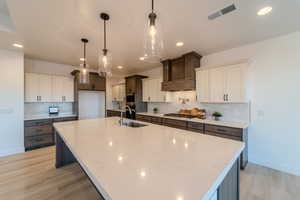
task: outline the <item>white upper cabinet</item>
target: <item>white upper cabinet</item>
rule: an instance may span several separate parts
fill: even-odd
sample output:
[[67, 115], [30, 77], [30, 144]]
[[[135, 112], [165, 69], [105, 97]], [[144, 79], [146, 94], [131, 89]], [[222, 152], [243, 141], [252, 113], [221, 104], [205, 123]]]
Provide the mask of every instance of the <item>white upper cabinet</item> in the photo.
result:
[[47, 75], [38, 74], [30, 73], [26, 73], [25, 76], [25, 102], [51, 102], [52, 98], [51, 94], [52, 90], [51, 85], [52, 83], [51, 76]]
[[74, 80], [72, 77], [58, 76], [52, 76], [52, 102], [74, 102]]
[[234, 65], [236, 66], [229, 67], [227, 68], [225, 73], [226, 81], [226, 89], [225, 87], [226, 101], [229, 102], [242, 102], [246, 101], [245, 94], [246, 87], [245, 82], [246, 77], [245, 76], [245, 67], [244, 67], [241, 65]]
[[63, 93], [64, 88], [63, 83], [63, 77], [57, 76], [52, 76], [52, 101], [55, 102], [62, 102], [63, 100], [63, 95], [64, 91]]
[[225, 76], [226, 72], [225, 68], [218, 68], [210, 70], [209, 74], [210, 88], [210, 100], [213, 102], [219, 103], [220, 102], [224, 102], [225, 100], [225, 86], [226, 88], [225, 81]]
[[39, 75], [37, 74], [30, 73], [26, 73], [25, 76], [25, 102], [38, 102], [39, 100]]
[[115, 101], [121, 102], [125, 100], [125, 84], [121, 84], [117, 85], [114, 85], [112, 88], [112, 100]]
[[25, 102], [74, 102], [74, 83], [73, 78], [69, 77], [59, 76], [55, 76], [40, 74], [30, 73], [26, 73], [25, 76]]
[[199, 102], [208, 103], [243, 103], [247, 102], [246, 95], [246, 74], [245, 76], [246, 70], [246, 64], [238, 64], [224, 67], [202, 70], [198, 70], [196, 74], [196, 79], [197, 97]]
[[156, 78], [154, 79], [143, 79], [143, 101], [146, 102], [168, 102], [167, 95], [167, 93], [161, 90], [161, 86], [162, 80], [161, 78]]
[[201, 71], [197, 71], [196, 76], [196, 82], [197, 100], [199, 102], [209, 102], [210, 100], [210, 93], [209, 76], [209, 70], [203, 70]]

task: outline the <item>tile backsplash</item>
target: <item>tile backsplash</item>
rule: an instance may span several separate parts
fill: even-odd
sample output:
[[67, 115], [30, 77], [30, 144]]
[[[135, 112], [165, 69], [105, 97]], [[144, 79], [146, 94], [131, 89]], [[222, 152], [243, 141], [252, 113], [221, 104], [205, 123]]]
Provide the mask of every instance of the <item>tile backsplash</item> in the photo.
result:
[[[210, 118], [213, 112], [217, 111], [223, 114], [222, 120], [226, 121], [239, 122], [250, 122], [250, 103], [236, 104], [199, 104], [196, 100], [196, 92], [192, 91], [187, 91], [183, 92], [173, 92], [167, 95], [170, 99], [170, 103], [148, 103], [148, 112], [153, 112], [153, 108], [158, 108], [158, 113], [170, 113], [177, 112], [181, 109], [191, 109], [196, 107], [199, 108], [207, 110], [207, 118]], [[185, 102], [183, 105], [183, 98]]]
[[62, 113], [73, 113], [73, 103], [25, 103], [24, 106], [24, 112], [25, 116], [32, 115], [48, 114], [48, 110], [49, 106], [58, 106], [59, 108], [59, 112]]

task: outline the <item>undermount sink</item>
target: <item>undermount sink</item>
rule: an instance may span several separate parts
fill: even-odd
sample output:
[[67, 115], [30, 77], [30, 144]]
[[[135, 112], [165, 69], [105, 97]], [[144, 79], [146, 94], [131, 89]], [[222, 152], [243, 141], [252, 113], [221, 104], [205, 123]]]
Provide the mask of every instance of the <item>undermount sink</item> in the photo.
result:
[[139, 123], [131, 121], [125, 121], [124, 119], [123, 123], [120, 119], [119, 124], [121, 125], [130, 127], [137, 128], [147, 126], [146, 124]]

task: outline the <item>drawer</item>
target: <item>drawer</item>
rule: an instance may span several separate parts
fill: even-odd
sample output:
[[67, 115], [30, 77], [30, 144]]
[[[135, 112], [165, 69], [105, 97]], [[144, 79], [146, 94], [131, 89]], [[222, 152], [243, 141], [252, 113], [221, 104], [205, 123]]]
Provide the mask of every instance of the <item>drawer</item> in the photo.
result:
[[152, 117], [151, 116], [141, 115], [136, 115], [136, 120], [147, 122], [151, 123], [152, 119]]
[[25, 127], [24, 132], [25, 137], [30, 136], [34, 136], [48, 134], [53, 134], [53, 129], [52, 125], [42, 125], [44, 126], [39, 126]]
[[37, 136], [29, 137], [25, 137], [25, 148], [27, 149], [31, 149], [45, 146], [49, 145], [53, 145], [54, 143], [53, 135], [48, 134], [48, 135]]
[[199, 132], [205, 133], [204, 132], [204, 124], [196, 122], [188, 122], [187, 124], [188, 130]]
[[162, 118], [158, 117], [151, 117], [151, 123], [161, 125], [162, 123]]
[[205, 131], [205, 135], [206, 134], [219, 137], [229, 139], [240, 141], [242, 141], [241, 137], [231, 136], [228, 135], [215, 133], [216, 132]]
[[117, 111], [107, 110], [107, 117], [116, 117], [114, 116], [120, 117], [121, 116], [121, 112], [119, 111]]
[[167, 126], [175, 128], [183, 129], [187, 129], [187, 121], [178, 120], [174, 119], [169, 119], [165, 118], [163, 121], [163, 123], [166, 127]]
[[36, 126], [51, 125], [52, 125], [52, 120], [50, 119], [45, 119], [41, 120], [29, 120], [24, 122], [24, 126], [27, 127]]
[[216, 132], [214, 133], [229, 135], [231, 136], [242, 137], [243, 130], [242, 129], [226, 127], [221, 126], [209, 125], [205, 125], [205, 132], [207, 131], [212, 132]]
[[76, 115], [75, 117], [67, 117], [57, 118], [53, 119], [53, 122], [59, 122], [68, 121], [72, 121], [77, 120], [77, 119]]

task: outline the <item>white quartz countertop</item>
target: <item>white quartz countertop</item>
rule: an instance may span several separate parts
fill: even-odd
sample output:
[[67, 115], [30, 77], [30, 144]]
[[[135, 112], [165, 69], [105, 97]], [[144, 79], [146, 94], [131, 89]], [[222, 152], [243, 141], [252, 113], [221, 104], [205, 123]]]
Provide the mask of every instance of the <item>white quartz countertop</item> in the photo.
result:
[[104, 118], [66, 122], [54, 123], [55, 128], [105, 199], [122, 200], [200, 200], [208, 200], [220, 185], [222, 181], [237, 159], [244, 148], [244, 143], [237, 141], [231, 140], [153, 124], [145, 123], [149, 126], [134, 128], [118, 125], [119, 117], [112, 117], [110, 118]]
[[137, 114], [142, 115], [153, 116], [165, 118], [181, 120], [186, 121], [198, 122], [201, 123], [215, 125], [223, 126], [235, 128], [239, 128], [243, 129], [248, 127], [249, 125], [249, 123], [232, 122], [224, 121], [218, 121], [207, 119], [201, 120], [203, 119], [193, 118], [191, 119], [180, 117], [164, 116], [164, 114], [157, 113], [145, 112], [137, 113]]
[[67, 117], [76, 117], [77, 115], [73, 113], [61, 113], [57, 115], [42, 114], [36, 115], [25, 115], [24, 118], [25, 121], [30, 120], [48, 119], [60, 118]]

